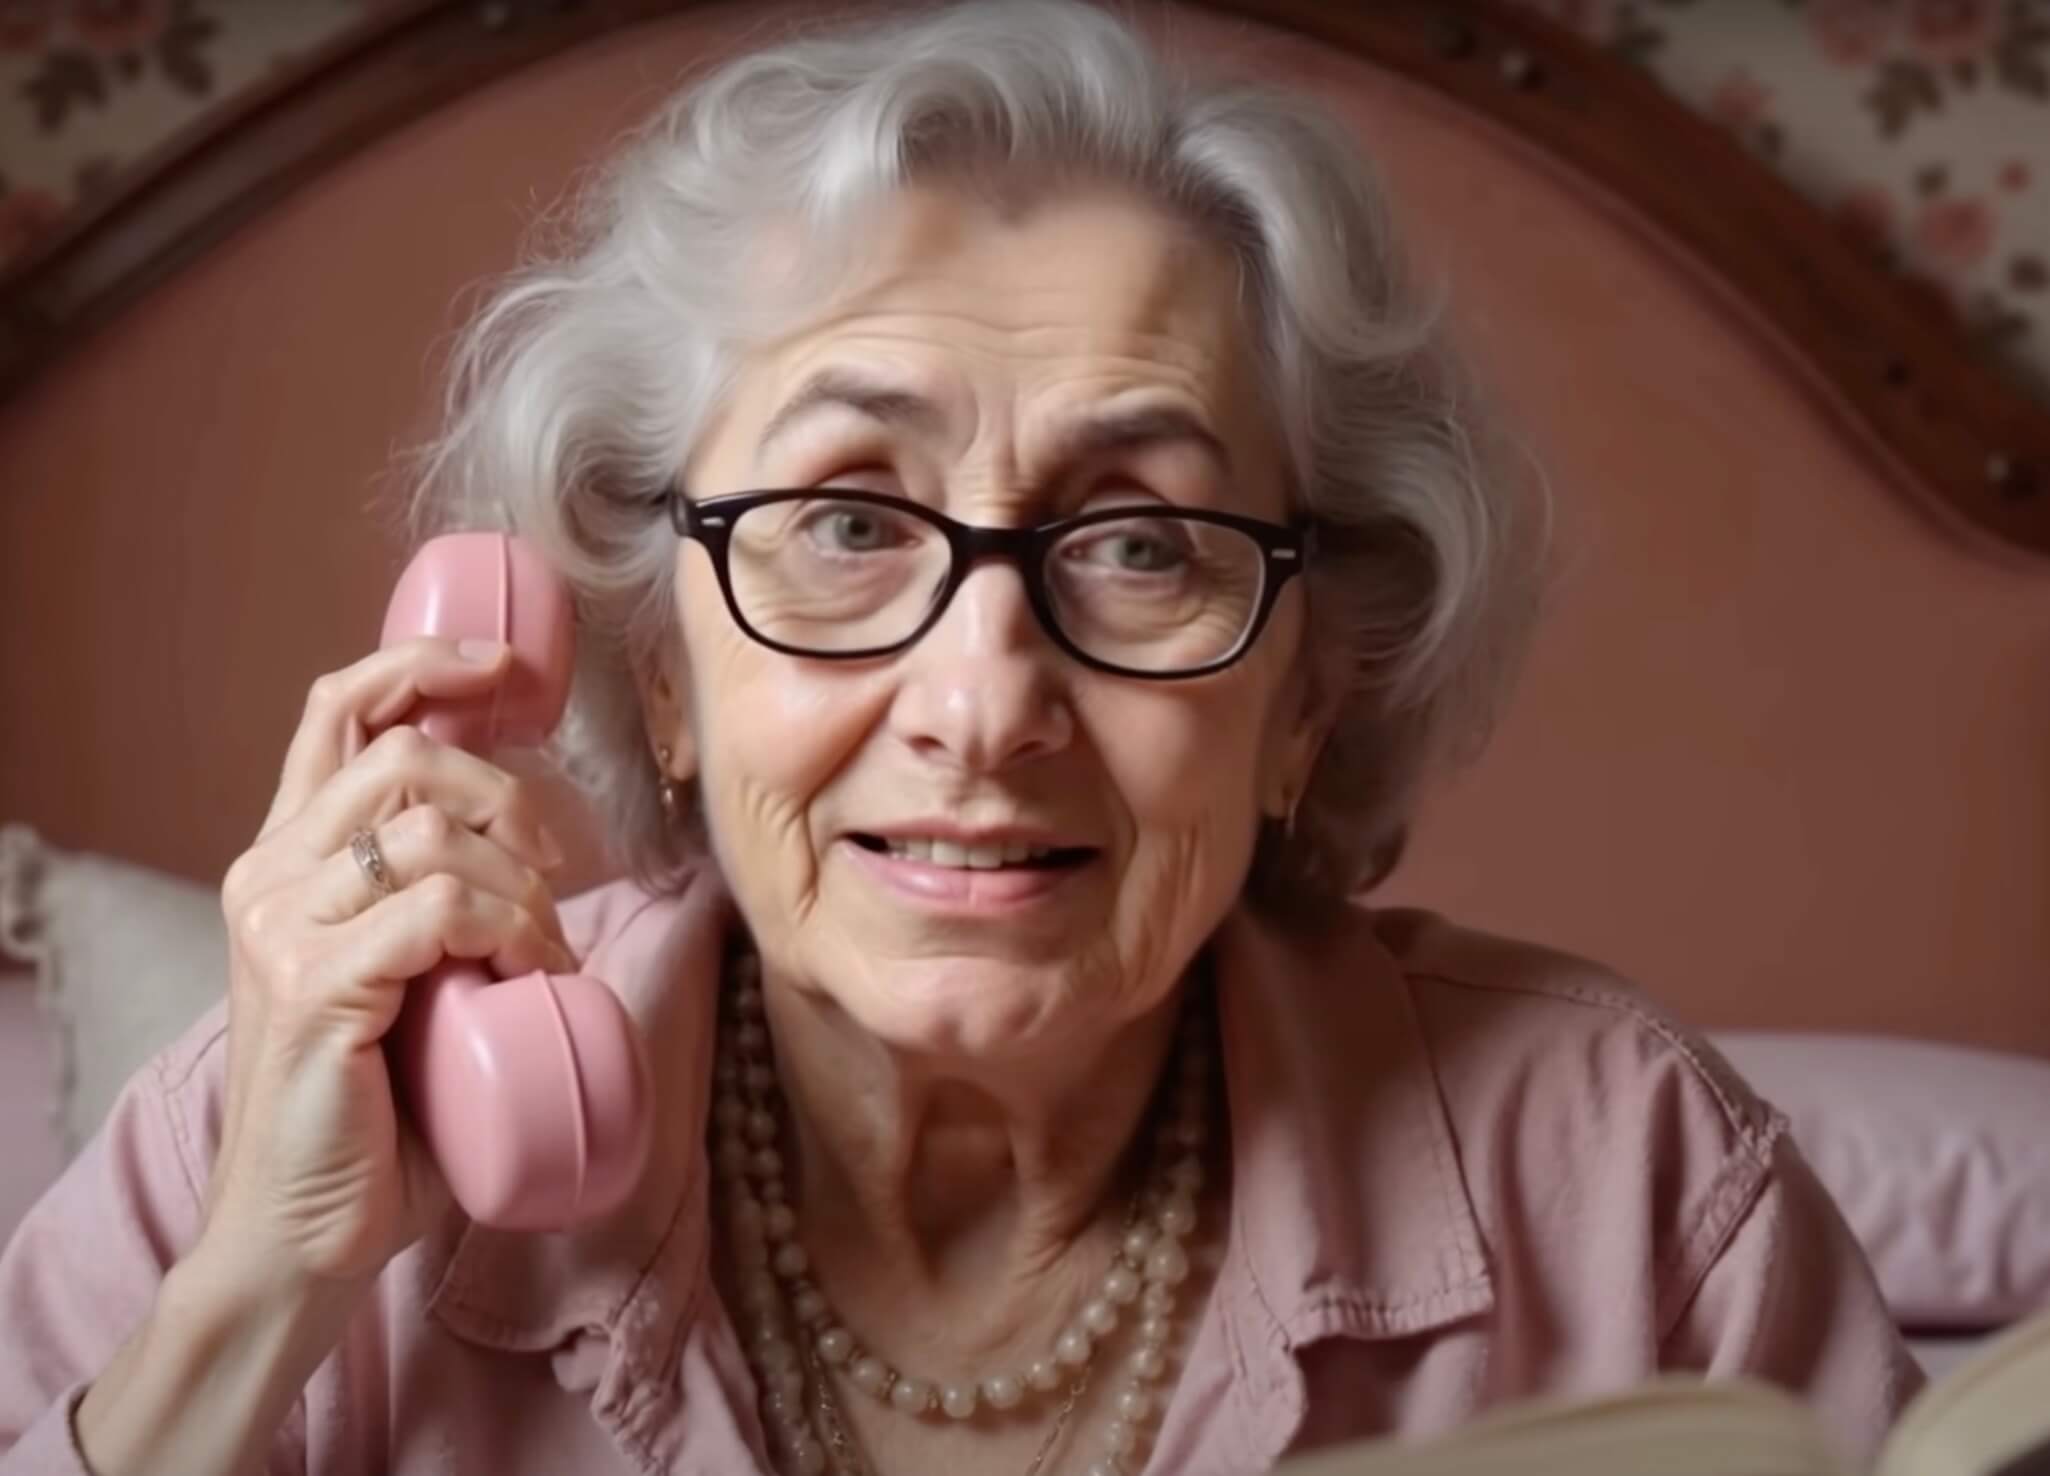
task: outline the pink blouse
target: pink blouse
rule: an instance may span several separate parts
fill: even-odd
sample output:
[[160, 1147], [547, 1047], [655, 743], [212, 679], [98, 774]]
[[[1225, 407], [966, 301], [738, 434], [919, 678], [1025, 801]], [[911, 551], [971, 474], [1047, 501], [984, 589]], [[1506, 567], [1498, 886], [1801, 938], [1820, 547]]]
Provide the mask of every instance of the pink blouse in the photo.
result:
[[[1710, 1049], [1600, 967], [1564, 955], [1459, 929], [1424, 911], [1357, 911], [1313, 938], [1234, 913], [1214, 940], [1233, 1185], [1214, 1293], [1194, 1326], [1144, 1471], [1199, 1476], [1265, 1471], [1286, 1452], [1370, 1434], [1441, 1432], [1492, 1404], [1538, 1393], [1611, 1391], [1664, 1369], [1761, 1376], [1803, 1393], [1849, 1453], [1869, 1453], [1920, 1380], [1843, 1221], [1791, 1144], [1783, 1121]], [[706, 1119], [716, 971], [731, 903], [709, 876], [668, 898], [617, 882], [565, 903], [561, 914], [579, 957], [623, 996], [660, 1063], [655, 1164], [626, 1210], [575, 1234], [507, 1234], [451, 1220], [393, 1261], [276, 1436], [266, 1471], [323, 1476], [476, 1472], [750, 1474], [770, 1470], [749, 1367], [708, 1274]], [[193, 1244], [221, 1123], [226, 1009], [221, 1006], [135, 1075], [100, 1132], [20, 1226], [0, 1261], [0, 1476], [86, 1472], [69, 1425], [82, 1392], [149, 1308], [164, 1271]]]

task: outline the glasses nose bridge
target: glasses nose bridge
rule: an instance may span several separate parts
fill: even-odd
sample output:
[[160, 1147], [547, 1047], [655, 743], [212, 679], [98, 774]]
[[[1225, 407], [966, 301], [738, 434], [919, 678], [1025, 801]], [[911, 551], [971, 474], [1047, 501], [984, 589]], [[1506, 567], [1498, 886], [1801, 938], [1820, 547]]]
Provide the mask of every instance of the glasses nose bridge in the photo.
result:
[[1043, 625], [1047, 617], [1041, 596], [1037, 564], [1042, 540], [1038, 529], [973, 525], [948, 519], [945, 525], [953, 563], [944, 591], [944, 596], [930, 618], [935, 622], [944, 617], [972, 573], [983, 564], [993, 561], [1011, 564], [1017, 570], [1026, 601], [1037, 621]]
[[1036, 529], [983, 526], [954, 523], [949, 530], [956, 564], [956, 584], [963, 582], [978, 565], [994, 559], [1016, 565], [1029, 590], [1036, 572], [1033, 568], [1040, 540]]

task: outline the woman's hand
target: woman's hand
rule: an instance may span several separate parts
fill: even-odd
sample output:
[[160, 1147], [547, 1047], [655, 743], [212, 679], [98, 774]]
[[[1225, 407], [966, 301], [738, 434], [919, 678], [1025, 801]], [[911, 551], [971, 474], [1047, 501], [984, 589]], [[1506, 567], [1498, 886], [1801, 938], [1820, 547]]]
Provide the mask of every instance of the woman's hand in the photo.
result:
[[[518, 781], [492, 764], [396, 723], [420, 697], [485, 698], [506, 673], [509, 653], [501, 645], [423, 638], [380, 651], [313, 684], [260, 837], [228, 868], [221, 895], [231, 943], [228, 1063], [223, 1138], [213, 1173], [201, 1246], [217, 1249], [216, 1264], [261, 1266], [264, 1281], [367, 1284], [393, 1255], [424, 1233], [449, 1201], [441, 1173], [396, 1107], [381, 1042], [400, 1011], [408, 982], [447, 956], [487, 960], [499, 974], [575, 970], [544, 877], [562, 858]], [[350, 852], [350, 835], [372, 828], [396, 891], [383, 897]]]
[[[541, 873], [561, 860], [518, 782], [491, 764], [395, 724], [420, 697], [487, 698], [508, 668], [508, 651], [425, 638], [388, 649], [314, 682], [259, 839], [229, 867], [222, 893], [231, 946], [227, 1082], [223, 1130], [199, 1241], [169, 1270], [149, 1315], [94, 1381], [75, 1413], [74, 1434], [92, 1471], [256, 1471], [292, 1401], [343, 1330], [355, 1303], [393, 1254], [424, 1232], [449, 1197], [439, 1171], [396, 1110], [380, 1041], [398, 1016], [408, 981], [449, 955], [486, 959], [504, 973], [574, 969]], [[355, 861], [348, 838], [362, 827], [374, 829], [396, 891], [383, 897]]]

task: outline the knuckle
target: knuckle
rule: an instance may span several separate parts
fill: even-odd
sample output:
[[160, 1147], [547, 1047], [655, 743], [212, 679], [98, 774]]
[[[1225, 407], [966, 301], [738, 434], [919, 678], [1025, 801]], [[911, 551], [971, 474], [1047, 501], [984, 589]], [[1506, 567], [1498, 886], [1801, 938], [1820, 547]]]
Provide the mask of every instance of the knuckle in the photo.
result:
[[309, 685], [307, 693], [306, 710], [308, 714], [329, 714], [344, 706], [347, 696], [347, 685], [340, 672], [328, 672], [316, 677]]
[[449, 872], [436, 872], [422, 878], [417, 887], [422, 904], [433, 917], [444, 920], [453, 917], [464, 908], [467, 898], [467, 889], [459, 878]]
[[236, 925], [238, 937], [248, 947], [259, 955], [272, 951], [277, 942], [289, 929], [288, 906], [282, 898], [274, 893], [253, 899], [240, 910]]
[[386, 728], [365, 748], [365, 755], [387, 771], [402, 771], [417, 768], [423, 761], [430, 746], [429, 741], [417, 728], [406, 723]]
[[224, 872], [220, 892], [223, 914], [231, 920], [241, 912], [244, 898], [248, 895], [260, 870], [260, 864], [255, 858], [254, 849], [243, 852], [234, 858]]
[[400, 818], [407, 840], [425, 853], [437, 853], [445, 849], [453, 842], [460, 827], [446, 811], [435, 805], [424, 803], [409, 808]]

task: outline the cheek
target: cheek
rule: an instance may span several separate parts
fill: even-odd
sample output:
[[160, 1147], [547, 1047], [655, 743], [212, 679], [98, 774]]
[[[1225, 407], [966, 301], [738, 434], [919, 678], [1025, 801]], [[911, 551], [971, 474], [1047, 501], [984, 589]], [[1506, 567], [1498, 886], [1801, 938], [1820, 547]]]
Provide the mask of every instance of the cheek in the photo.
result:
[[745, 875], [773, 854], [808, 874], [810, 839], [805, 823], [812, 800], [849, 761], [878, 721], [878, 703], [865, 698], [859, 677], [792, 661], [751, 641], [733, 625], [714, 588], [709, 605], [688, 578], [681, 599], [703, 799], [715, 841], [737, 886], [761, 879]]
[[1259, 745], [1261, 704], [1256, 694], [1235, 683], [1202, 689], [1122, 691], [1094, 706], [1084, 719], [1134, 828], [1133, 845], [1138, 854], [1163, 845], [1177, 847], [1250, 826], [1256, 806], [1255, 772]]

